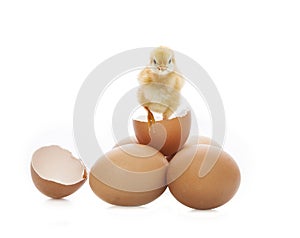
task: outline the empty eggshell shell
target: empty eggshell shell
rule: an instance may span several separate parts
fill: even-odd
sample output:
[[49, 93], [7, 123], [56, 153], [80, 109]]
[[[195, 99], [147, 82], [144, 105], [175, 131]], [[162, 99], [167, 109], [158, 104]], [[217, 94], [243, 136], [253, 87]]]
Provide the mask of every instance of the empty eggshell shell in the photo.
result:
[[72, 156], [70, 152], [58, 146], [53, 145], [40, 148], [33, 154], [31, 164], [31, 173], [32, 179], [37, 189], [45, 195], [49, 197], [57, 199], [65, 197], [73, 193], [81, 187], [85, 182], [87, 178], [87, 174], [86, 169], [82, 161]]
[[139, 206], [150, 202], [159, 197], [166, 190], [166, 172], [168, 163], [163, 154], [153, 148], [145, 145], [135, 144], [128, 144], [115, 148], [104, 155], [94, 164], [90, 172], [89, 181], [90, 187], [98, 197], [107, 202], [114, 205], [127, 206]]
[[220, 148], [207, 145], [197, 145], [193, 146], [185, 147], [174, 156], [169, 165], [167, 176], [168, 186], [170, 191], [177, 200], [183, 204], [191, 208], [204, 210], [218, 207], [229, 201], [234, 195], [238, 189], [240, 182], [240, 172], [237, 165], [230, 155], [225, 152]]
[[185, 111], [184, 115], [175, 117], [175, 118], [157, 121], [151, 126], [150, 130], [146, 121], [133, 120], [133, 124], [135, 133], [137, 139], [140, 144], [148, 145], [158, 150], [162, 153], [167, 156], [172, 155], [181, 149], [185, 143], [189, 135], [191, 126], [191, 111]]

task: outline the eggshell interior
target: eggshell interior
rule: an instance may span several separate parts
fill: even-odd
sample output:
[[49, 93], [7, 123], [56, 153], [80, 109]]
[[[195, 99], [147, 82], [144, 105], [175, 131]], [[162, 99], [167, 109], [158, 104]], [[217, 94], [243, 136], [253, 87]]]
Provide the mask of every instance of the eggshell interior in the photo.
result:
[[70, 152], [57, 146], [47, 146], [49, 147], [44, 147], [40, 149], [35, 152], [32, 158], [32, 167], [37, 174], [43, 179], [66, 185], [70, 185], [75, 184], [84, 179], [85, 170], [85, 166], [83, 165], [82, 161], [72, 156]]

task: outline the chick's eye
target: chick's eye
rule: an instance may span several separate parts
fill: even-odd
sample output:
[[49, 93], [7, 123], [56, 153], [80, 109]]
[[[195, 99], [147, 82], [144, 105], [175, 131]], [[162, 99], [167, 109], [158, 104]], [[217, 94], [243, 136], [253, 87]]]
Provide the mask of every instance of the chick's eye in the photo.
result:
[[153, 61], [155, 65], [157, 63], [155, 59]]
[[169, 59], [168, 63], [171, 64], [171, 59]]

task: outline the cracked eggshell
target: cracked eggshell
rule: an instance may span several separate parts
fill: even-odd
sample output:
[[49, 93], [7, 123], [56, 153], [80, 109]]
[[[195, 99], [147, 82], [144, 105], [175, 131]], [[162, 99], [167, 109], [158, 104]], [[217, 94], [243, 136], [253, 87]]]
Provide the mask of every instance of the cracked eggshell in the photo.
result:
[[87, 178], [87, 174], [86, 169], [82, 161], [76, 158], [68, 151], [58, 146], [55, 145], [43, 147], [34, 152], [31, 163], [31, 174], [33, 182], [39, 191], [45, 195], [52, 198], [57, 199], [65, 197], [73, 193], [81, 187], [85, 182]]
[[133, 121], [133, 125], [135, 133], [137, 139], [140, 144], [148, 145], [158, 150], [167, 157], [174, 154], [182, 148], [186, 141], [189, 135], [191, 127], [191, 113], [189, 110], [184, 112], [184, 114], [171, 119], [161, 120], [155, 122], [149, 130], [147, 121], [143, 121], [135, 119]]
[[226, 203], [232, 198], [239, 188], [241, 176], [238, 166], [231, 156], [218, 147], [206, 145], [197, 145], [186, 147], [176, 154], [169, 164], [167, 175], [168, 187], [173, 196], [181, 203], [189, 207], [202, 210], [211, 209], [221, 206]]
[[126, 206], [137, 206], [146, 204], [158, 198], [165, 190], [167, 186], [166, 181], [166, 175], [168, 163], [163, 154], [151, 147], [145, 145], [135, 144], [127, 144], [115, 148], [99, 158], [91, 169], [89, 177], [89, 183], [91, 188], [96, 195], [103, 200], [113, 205]]

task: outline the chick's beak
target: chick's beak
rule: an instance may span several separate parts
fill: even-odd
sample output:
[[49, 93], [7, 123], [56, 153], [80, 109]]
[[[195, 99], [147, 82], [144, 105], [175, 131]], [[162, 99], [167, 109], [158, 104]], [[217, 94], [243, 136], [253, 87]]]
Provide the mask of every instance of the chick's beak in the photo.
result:
[[159, 66], [157, 67], [159, 71], [164, 71], [168, 68], [165, 66]]

